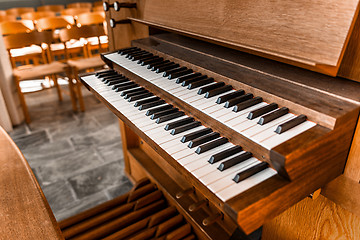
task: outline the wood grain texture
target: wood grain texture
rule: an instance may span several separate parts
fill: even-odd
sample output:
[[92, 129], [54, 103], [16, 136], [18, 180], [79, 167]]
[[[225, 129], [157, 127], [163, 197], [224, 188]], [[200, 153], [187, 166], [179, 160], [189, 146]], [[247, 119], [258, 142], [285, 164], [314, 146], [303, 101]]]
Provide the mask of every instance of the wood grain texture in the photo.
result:
[[318, 240], [322, 239], [335, 240], [355, 240], [360, 238], [360, 218], [350, 213], [321, 195], [315, 201], [307, 198], [295, 205], [285, 212], [263, 226], [263, 233], [262, 240]]
[[358, 120], [356, 131], [353, 138], [352, 144], [348, 158], [345, 170], [344, 175], [357, 182], [360, 183], [360, 120]]
[[0, 203], [0, 238], [5, 239], [64, 239], [60, 231], [59, 227], [42, 191], [33, 174], [30, 167], [20, 151], [3, 129], [0, 127], [0, 184], [1, 188]]
[[233, 0], [221, 1], [187, 1], [174, 0], [170, 1], [152, 0], [147, 0], [143, 19], [149, 21], [192, 33], [196, 35], [223, 42], [255, 52], [267, 54], [313, 66], [317, 64], [333, 66], [337, 66], [343, 54], [343, 48], [346, 44], [357, 13], [358, 1], [353, 0], [343, 1], [319, 1], [315, 4], [311, 1], [267, 1], [263, 0], [251, 1], [237, 1]]

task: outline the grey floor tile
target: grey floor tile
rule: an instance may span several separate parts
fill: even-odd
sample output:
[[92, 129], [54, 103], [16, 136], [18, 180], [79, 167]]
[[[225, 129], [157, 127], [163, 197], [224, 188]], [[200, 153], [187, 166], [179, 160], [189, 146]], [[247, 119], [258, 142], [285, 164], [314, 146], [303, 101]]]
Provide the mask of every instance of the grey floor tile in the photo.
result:
[[9, 136], [10, 134], [11, 138], [15, 138], [16, 136], [20, 136], [25, 134], [29, 134], [30, 133], [28, 128], [26, 124], [24, 123], [23, 123], [19, 125], [14, 127], [12, 131], [10, 133], [9, 131]]
[[107, 188], [119, 185], [122, 181], [123, 168], [121, 166], [118, 162], [114, 162], [102, 166], [77, 175], [68, 179], [73, 188], [78, 198], [80, 199], [92, 194], [99, 192]]
[[48, 143], [50, 140], [48, 136], [46, 131], [42, 130], [42, 131], [33, 132], [29, 134], [21, 135], [13, 137], [14, 142], [15, 142], [20, 149], [20, 150], [24, 150], [28, 148], [35, 148], [40, 145]]
[[57, 158], [50, 160], [43, 164], [42, 164], [35, 168], [37, 172], [41, 177], [44, 185], [49, 184], [60, 179], [64, 179], [84, 172], [98, 167], [103, 163], [98, 157], [98, 155], [91, 149], [82, 149], [84, 150], [73, 151], [69, 151], [67, 154], [59, 156]]
[[75, 201], [75, 199], [69, 185], [64, 180], [60, 180], [49, 185], [41, 187], [48, 201], [53, 212], [56, 212], [66, 208], [68, 204]]
[[52, 126], [49, 128], [49, 132], [50, 136], [54, 139], [65, 139], [75, 135], [84, 136], [95, 131], [99, 130], [99, 126], [95, 121], [91, 120], [89, 121], [71, 121], [60, 124], [56, 126]]
[[130, 191], [133, 186], [133, 185], [130, 181], [126, 176], [123, 176], [121, 177], [122, 183], [114, 187], [110, 188], [107, 190], [110, 197], [110, 198], [114, 198], [124, 194]]
[[109, 144], [101, 146], [101, 145], [96, 147], [96, 149], [99, 154], [106, 162], [110, 162], [122, 160], [120, 161], [123, 162], [123, 154], [122, 145], [120, 141], [117, 142], [109, 143]]
[[108, 201], [108, 199], [104, 192], [100, 192], [95, 194], [86, 197], [80, 200], [75, 200], [68, 204], [66, 204], [66, 208], [63, 209], [55, 212], [55, 216], [58, 222], [65, 219], [82, 212], [86, 210], [96, 206], [107, 201]]

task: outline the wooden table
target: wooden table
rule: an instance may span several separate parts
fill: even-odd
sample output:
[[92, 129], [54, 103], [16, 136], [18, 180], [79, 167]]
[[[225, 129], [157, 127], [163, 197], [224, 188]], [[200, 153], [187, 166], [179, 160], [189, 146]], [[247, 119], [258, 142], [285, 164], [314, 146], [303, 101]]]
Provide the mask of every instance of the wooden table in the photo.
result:
[[4, 130], [0, 126], [0, 239], [64, 239], [55, 218], [45, 197], [28, 163], [18, 148]]

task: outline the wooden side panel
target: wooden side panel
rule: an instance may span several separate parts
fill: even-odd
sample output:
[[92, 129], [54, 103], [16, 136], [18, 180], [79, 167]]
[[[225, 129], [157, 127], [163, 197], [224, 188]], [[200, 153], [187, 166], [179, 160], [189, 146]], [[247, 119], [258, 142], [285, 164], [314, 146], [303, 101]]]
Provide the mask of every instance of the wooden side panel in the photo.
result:
[[[352, 28], [354, 18], [357, 14], [358, 1], [353, 0], [339, 1], [302, 1], [276, 1], [256, 0], [238, 1], [234, 0], [218, 1], [214, 0], [208, 1], [174, 0], [170, 1], [154, 0], [147, 0], [143, 20], [175, 29], [186, 34], [242, 49], [249, 52], [276, 57], [286, 62], [296, 62], [310, 66], [320, 65], [337, 66], [342, 57], [343, 49], [348, 40], [349, 32]], [[320, 67], [317, 71], [326, 71], [325, 68]]]
[[353, 140], [345, 170], [344, 175], [349, 178], [359, 183], [360, 183], [360, 120], [358, 120], [356, 131]]
[[110, 5], [117, 1], [118, 2], [128, 2], [137, 3], [137, 8], [121, 8], [120, 11], [115, 11], [113, 7], [106, 13], [106, 18], [108, 26], [107, 27], [110, 41], [109, 49], [112, 50], [118, 49], [130, 46], [132, 40], [142, 38], [148, 37], [148, 27], [138, 23], [124, 24], [117, 24], [114, 29], [109, 26], [109, 19], [112, 18], [116, 21], [122, 20], [130, 17], [143, 18], [144, 5], [145, 1], [127, 0], [110, 0], [107, 1]]
[[298, 240], [302, 239], [307, 240], [323, 239], [334, 240], [352, 240], [360, 239], [360, 218], [337, 205], [321, 195], [317, 199], [313, 200], [309, 198], [305, 199], [292, 207], [271, 221], [264, 225], [263, 230], [263, 240]]

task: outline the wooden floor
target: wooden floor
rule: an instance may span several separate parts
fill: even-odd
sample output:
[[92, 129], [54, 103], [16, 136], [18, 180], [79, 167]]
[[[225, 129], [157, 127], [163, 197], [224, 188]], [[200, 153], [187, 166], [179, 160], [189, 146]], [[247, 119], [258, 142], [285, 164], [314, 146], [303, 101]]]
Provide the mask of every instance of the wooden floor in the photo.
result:
[[56, 93], [53, 89], [46, 92], [33, 93], [26, 96], [32, 121], [29, 125], [23, 124], [17, 127], [9, 134], [22, 151], [36, 176], [58, 221], [118, 196], [129, 190], [133, 186], [123, 173], [124, 165], [119, 127], [117, 119], [108, 109], [85, 90], [86, 113], [72, 113], [70, 98], [65, 95], [62, 103], [58, 102]]

